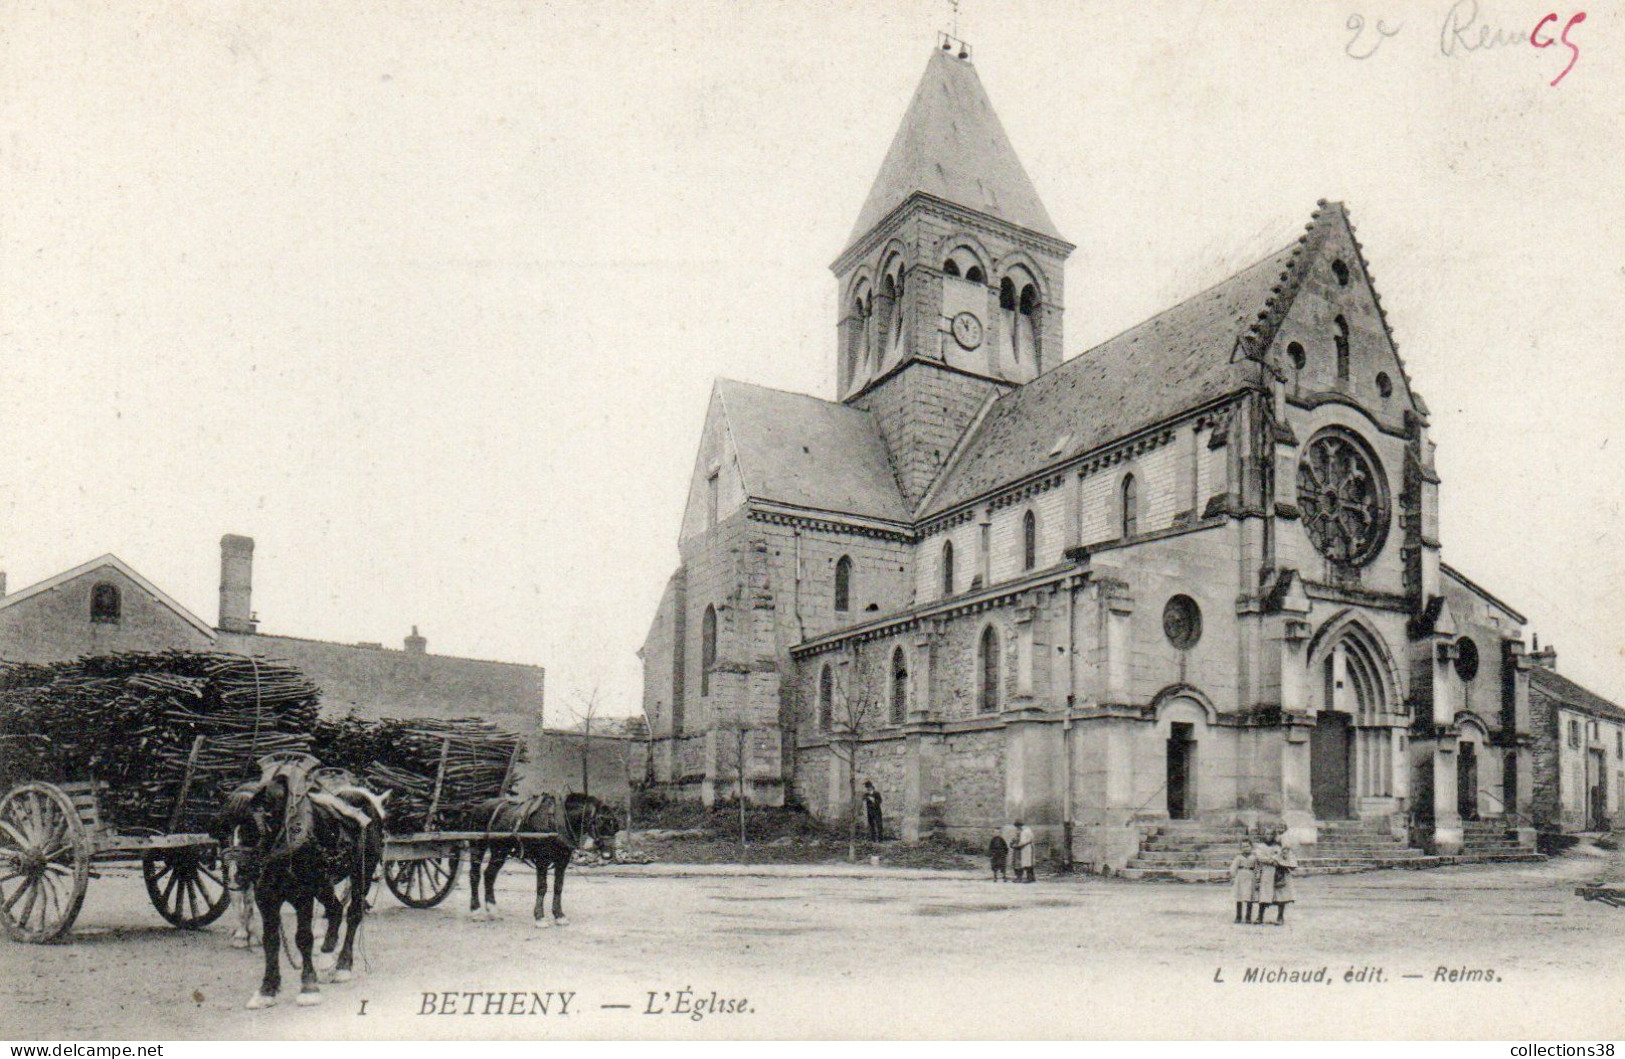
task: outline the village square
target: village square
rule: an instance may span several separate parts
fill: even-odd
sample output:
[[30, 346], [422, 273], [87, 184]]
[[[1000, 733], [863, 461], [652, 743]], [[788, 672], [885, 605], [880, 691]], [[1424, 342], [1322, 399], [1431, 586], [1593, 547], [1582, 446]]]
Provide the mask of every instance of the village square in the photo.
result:
[[[1260, 191], [1209, 235], [1197, 266], [1131, 263], [1076, 227], [1081, 158], [1024, 92], [997, 100], [987, 85], [1026, 74], [1023, 55], [961, 37], [957, 2], [947, 27], [915, 49], [911, 94], [862, 96], [890, 121], [867, 178], [800, 219], [829, 252], [828, 274], [784, 296], [825, 310], [815, 337], [740, 339], [749, 357], [631, 369], [609, 356], [625, 273], [685, 271], [648, 249], [610, 283], [537, 313], [549, 340], [580, 330], [606, 404], [637, 392], [650, 419], [644, 432], [580, 399], [557, 446], [520, 437], [554, 363], [524, 342], [526, 370], [423, 361], [408, 372], [313, 359], [339, 412], [285, 442], [322, 469], [307, 501], [282, 498], [269, 451], [236, 457], [259, 494], [201, 510], [225, 523], [128, 556], [113, 527], [80, 555], [0, 587], [0, 1029], [17, 1038], [293, 1039], [850, 1036], [1539, 1038], [1562, 997], [1564, 1036], [1610, 1038], [1625, 1024], [1625, 714], [1604, 620], [1517, 566], [1582, 545], [1596, 581], [1618, 573], [1618, 553], [1558, 503], [1525, 505], [1517, 538], [1482, 513], [1485, 480], [1545, 475], [1535, 456], [1462, 438], [1465, 357], [1438, 326], [1401, 354], [1402, 324], [1431, 310], [1414, 268], [1388, 289], [1372, 265], [1417, 254], [1394, 199], [1330, 186], [1325, 197]], [[535, 482], [592, 480], [590, 513]], [[474, 256], [478, 283], [508, 283], [527, 268]], [[377, 404], [389, 426], [328, 464]], [[1093, 318], [1132, 289], [1139, 301], [1117, 329]], [[568, 612], [570, 628], [537, 647], [540, 611]], [[153, 511], [185, 508], [183, 475], [168, 476]], [[656, 425], [686, 400], [693, 433], [673, 439]], [[332, 614], [362, 615], [378, 640], [348, 640]], [[387, 66], [364, 90], [386, 95], [411, 66]], [[727, 125], [713, 85], [695, 126]], [[235, 408], [199, 436], [239, 437]], [[754, 288], [715, 293], [714, 315]], [[1551, 425], [1593, 438], [1583, 415]], [[1214, 182], [1193, 159], [1189, 192]]]

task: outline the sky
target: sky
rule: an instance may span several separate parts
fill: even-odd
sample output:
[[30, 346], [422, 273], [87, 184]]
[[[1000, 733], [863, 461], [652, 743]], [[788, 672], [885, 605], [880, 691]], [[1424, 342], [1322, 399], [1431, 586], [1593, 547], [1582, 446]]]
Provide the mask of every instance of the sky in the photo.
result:
[[[833, 397], [836, 258], [949, 12], [945, 0], [894, 2], [210, 3], [7, 0], [0, 35], [0, 558], [12, 591], [111, 551], [209, 622], [216, 618], [220, 535], [256, 538], [254, 605], [265, 632], [396, 645], [415, 623], [436, 652], [545, 665], [550, 724], [595, 690], [605, 713], [640, 709], [639, 647], [676, 558], [677, 531], [710, 386], [718, 375]], [[990, 96], [1060, 231], [1078, 245], [1066, 274], [1066, 349], [1079, 353], [1294, 239], [1320, 198], [1346, 200], [1437, 443], [1444, 558], [1524, 613], [1569, 676], [1625, 703], [1625, 176], [1625, 29], [1616, 10], [1593, 11], [1550, 48], [1528, 42], [1546, 1], [1138, 3], [963, 0], [960, 25]]]

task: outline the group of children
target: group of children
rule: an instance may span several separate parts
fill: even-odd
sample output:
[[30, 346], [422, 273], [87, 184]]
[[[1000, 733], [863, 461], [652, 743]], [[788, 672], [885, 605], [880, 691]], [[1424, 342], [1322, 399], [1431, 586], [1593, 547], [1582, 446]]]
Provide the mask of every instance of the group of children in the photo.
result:
[[1231, 864], [1232, 885], [1236, 911], [1235, 922], [1263, 924], [1266, 909], [1272, 904], [1277, 910], [1277, 916], [1272, 925], [1283, 925], [1286, 906], [1294, 901], [1292, 875], [1299, 866], [1291, 847], [1281, 841], [1281, 831], [1277, 829], [1266, 833], [1257, 845], [1248, 837], [1240, 841], [1240, 851]]
[[[988, 846], [988, 854], [994, 882], [1013, 881], [1019, 883], [1034, 883], [1034, 859], [1035, 842], [1032, 830], [1022, 821], [1017, 821], [1013, 828], [993, 835]], [[1009, 878], [1012, 870], [1015, 875], [1014, 879]]]

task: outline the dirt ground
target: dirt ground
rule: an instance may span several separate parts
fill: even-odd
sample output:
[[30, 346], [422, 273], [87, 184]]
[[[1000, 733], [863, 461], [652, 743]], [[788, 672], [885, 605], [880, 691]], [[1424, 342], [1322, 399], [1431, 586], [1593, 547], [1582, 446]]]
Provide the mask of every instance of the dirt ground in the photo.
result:
[[[1285, 927], [1236, 925], [1226, 888], [1075, 877], [1042, 879], [1035, 885], [995, 884], [973, 873], [817, 866], [654, 866], [572, 870], [566, 889], [567, 928], [533, 930], [527, 914], [534, 878], [526, 868], [508, 872], [498, 893], [508, 917], [498, 922], [467, 922], [463, 887], [441, 908], [415, 912], [382, 895], [364, 933], [364, 970], [353, 983], [325, 986], [323, 1005], [244, 1010], [260, 975], [260, 954], [231, 949], [227, 919], [202, 932], [175, 932], [148, 906], [138, 877], [97, 878], [71, 941], [41, 948], [0, 942], [0, 1037], [25, 1039], [738, 1037], [1071, 1036], [1085, 1037], [1618, 1039], [1625, 1036], [1625, 911], [1579, 899], [1573, 888], [1603, 870], [1602, 855], [1591, 849], [1546, 863], [1305, 878]], [[1325, 974], [1325, 981], [1266, 983], [1244, 981], [1248, 968]]]

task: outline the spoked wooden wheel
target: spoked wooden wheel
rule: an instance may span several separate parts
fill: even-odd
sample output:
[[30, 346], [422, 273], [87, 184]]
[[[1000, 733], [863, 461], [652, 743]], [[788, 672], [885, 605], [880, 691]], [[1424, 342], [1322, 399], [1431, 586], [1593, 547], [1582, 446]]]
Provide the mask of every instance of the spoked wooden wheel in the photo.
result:
[[55, 940], [71, 928], [82, 905], [88, 881], [91, 852], [89, 839], [69, 797], [60, 789], [48, 783], [26, 783], [9, 791], [0, 801], [0, 924], [12, 940], [39, 944]]
[[200, 929], [218, 920], [230, 906], [230, 895], [218, 854], [213, 846], [183, 846], [174, 848], [149, 850], [143, 855], [142, 870], [148, 894], [154, 906], [169, 923], [183, 929]]
[[453, 890], [459, 870], [460, 856], [454, 853], [446, 856], [417, 860], [390, 861], [384, 864], [384, 878], [387, 887], [401, 902], [409, 907], [421, 909], [434, 907], [444, 901]]

